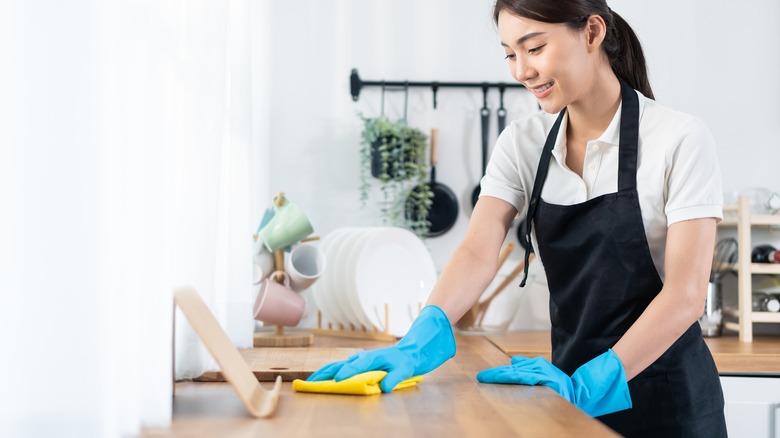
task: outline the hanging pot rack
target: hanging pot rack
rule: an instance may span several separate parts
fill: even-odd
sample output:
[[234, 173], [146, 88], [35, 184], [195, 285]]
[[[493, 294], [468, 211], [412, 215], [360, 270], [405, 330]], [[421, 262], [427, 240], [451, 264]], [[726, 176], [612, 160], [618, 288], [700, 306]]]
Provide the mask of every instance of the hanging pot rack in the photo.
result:
[[367, 86], [379, 86], [384, 88], [391, 87], [400, 87], [406, 89], [413, 87], [420, 87], [431, 88], [433, 95], [433, 108], [437, 108], [437, 93], [440, 88], [481, 88], [485, 94], [491, 88], [498, 88], [503, 98], [504, 90], [512, 88], [526, 88], [521, 84], [497, 82], [439, 82], [435, 81], [427, 82], [375, 80], [364, 80], [359, 77], [357, 69], [352, 69], [350, 77], [350, 90], [353, 101], [358, 101], [361, 89]]

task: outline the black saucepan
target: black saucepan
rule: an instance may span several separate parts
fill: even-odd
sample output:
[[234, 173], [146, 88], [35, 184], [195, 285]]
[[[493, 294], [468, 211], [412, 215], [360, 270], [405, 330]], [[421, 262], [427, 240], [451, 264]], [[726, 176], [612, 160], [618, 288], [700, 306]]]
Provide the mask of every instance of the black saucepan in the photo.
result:
[[[430, 226], [428, 237], [436, 237], [445, 233], [451, 229], [457, 220], [458, 212], [458, 204], [456, 196], [449, 187], [436, 181], [436, 169], [438, 154], [438, 129], [434, 128], [431, 132], [431, 166], [429, 187], [432, 193], [432, 204], [428, 213], [428, 219]], [[413, 220], [417, 220], [416, 211], [407, 208], [408, 217]], [[413, 191], [418, 189], [414, 187]]]

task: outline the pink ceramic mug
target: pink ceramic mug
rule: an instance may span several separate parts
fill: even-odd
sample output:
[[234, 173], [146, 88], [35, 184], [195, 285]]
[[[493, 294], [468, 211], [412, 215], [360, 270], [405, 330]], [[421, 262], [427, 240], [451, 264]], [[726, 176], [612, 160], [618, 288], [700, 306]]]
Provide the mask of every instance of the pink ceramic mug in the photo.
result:
[[289, 277], [283, 273], [283, 285], [275, 281], [276, 273], [275, 273], [262, 281], [253, 308], [254, 319], [265, 323], [286, 326], [294, 326], [299, 323], [304, 313], [306, 305], [305, 299], [295, 291], [289, 288]]

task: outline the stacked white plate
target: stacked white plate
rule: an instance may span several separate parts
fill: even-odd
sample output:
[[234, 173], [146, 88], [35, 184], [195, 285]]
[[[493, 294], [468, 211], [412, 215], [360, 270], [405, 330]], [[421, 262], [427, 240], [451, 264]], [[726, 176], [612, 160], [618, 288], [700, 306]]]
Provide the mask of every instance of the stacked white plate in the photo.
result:
[[[421, 306], [425, 304], [436, 280], [436, 270], [430, 254], [420, 238], [405, 229], [393, 227], [372, 227], [368, 228], [339, 228], [328, 234], [319, 245], [325, 254], [327, 269], [320, 279], [311, 288], [315, 303], [321, 312], [323, 327], [332, 322], [333, 327], [353, 328], [384, 331], [386, 326], [389, 333], [395, 336], [404, 336], [418, 314]], [[386, 304], [388, 308], [386, 321], [385, 314]]]

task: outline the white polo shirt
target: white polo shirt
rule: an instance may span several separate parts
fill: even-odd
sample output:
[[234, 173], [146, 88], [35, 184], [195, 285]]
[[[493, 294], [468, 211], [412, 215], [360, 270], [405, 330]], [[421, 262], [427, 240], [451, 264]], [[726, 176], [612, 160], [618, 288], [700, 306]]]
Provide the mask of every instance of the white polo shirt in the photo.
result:
[[[722, 191], [720, 171], [713, 137], [702, 121], [689, 115], [675, 111], [661, 105], [638, 92], [640, 113], [637, 182], [637, 190], [644, 227], [654, 263], [663, 280], [667, 226], [679, 221], [711, 217], [722, 220]], [[500, 135], [481, 183], [481, 196], [491, 196], [509, 202], [524, 216], [530, 198], [540, 156], [547, 136], [557, 116], [540, 112], [512, 122]], [[544, 202], [561, 205], [578, 204], [599, 196], [617, 191], [618, 153], [621, 111], [619, 107], [609, 126], [598, 139], [587, 142], [582, 178], [566, 166], [566, 136], [568, 116], [564, 116], [552, 154], [548, 176], [541, 195]], [[535, 232], [531, 240], [537, 248]]]

